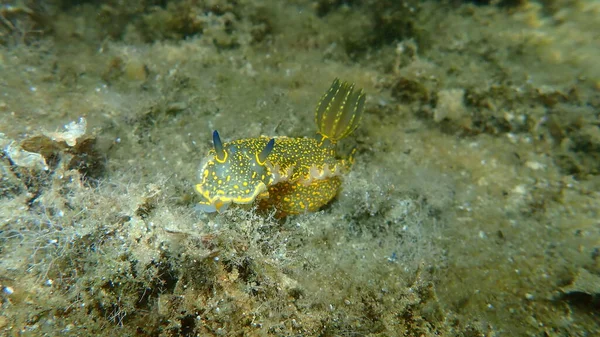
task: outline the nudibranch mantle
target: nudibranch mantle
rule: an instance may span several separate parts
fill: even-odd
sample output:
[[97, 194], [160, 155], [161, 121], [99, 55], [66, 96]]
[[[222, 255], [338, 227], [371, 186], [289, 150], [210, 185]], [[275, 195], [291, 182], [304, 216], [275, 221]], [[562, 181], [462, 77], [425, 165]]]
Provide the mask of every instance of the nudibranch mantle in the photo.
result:
[[352, 163], [352, 155], [346, 159], [337, 159], [335, 146], [336, 142], [353, 132], [359, 125], [366, 95], [360, 90], [355, 91], [354, 86], [336, 79], [327, 93], [323, 96], [316, 109], [316, 123], [319, 129], [320, 139], [287, 137], [283, 136], [240, 139], [222, 144], [218, 131], [213, 133], [214, 148], [210, 150], [200, 167], [199, 174], [200, 183], [196, 184], [196, 191], [205, 199], [199, 202], [200, 209], [206, 212], [225, 211], [231, 203], [240, 204], [252, 204], [256, 202], [260, 208], [275, 208], [280, 216], [316, 211], [334, 198], [338, 191], [342, 181], [342, 176], [349, 171]]

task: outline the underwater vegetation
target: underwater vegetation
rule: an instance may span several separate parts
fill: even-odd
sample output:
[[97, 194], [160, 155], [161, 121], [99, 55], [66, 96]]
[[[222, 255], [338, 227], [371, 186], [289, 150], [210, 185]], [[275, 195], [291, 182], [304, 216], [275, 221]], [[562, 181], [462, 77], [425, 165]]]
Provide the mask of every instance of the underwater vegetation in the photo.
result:
[[557, 336], [597, 335], [600, 266], [598, 214], [600, 207], [599, 151], [600, 69], [597, 63], [600, 5], [591, 1], [411, 1], [248, 0], [104, 1], [3, 1], [0, 10], [0, 336], [13, 336]]

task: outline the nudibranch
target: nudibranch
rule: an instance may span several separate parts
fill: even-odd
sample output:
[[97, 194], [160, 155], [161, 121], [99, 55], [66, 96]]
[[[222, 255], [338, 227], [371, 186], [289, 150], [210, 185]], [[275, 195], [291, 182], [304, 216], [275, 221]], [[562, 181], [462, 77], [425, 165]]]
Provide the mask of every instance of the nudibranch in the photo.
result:
[[231, 203], [240, 204], [256, 204], [262, 209], [275, 208], [279, 216], [315, 211], [330, 202], [337, 194], [341, 184], [343, 175], [348, 172], [353, 161], [353, 153], [347, 158], [341, 159], [336, 156], [336, 143], [353, 132], [360, 123], [365, 102], [365, 95], [362, 89], [355, 89], [355, 85], [335, 79], [329, 89], [317, 104], [315, 115], [315, 119], [318, 130], [318, 138], [297, 138], [281, 136], [240, 139], [223, 144], [217, 131], [213, 132], [213, 147], [202, 162], [199, 172], [200, 183], [194, 186], [203, 199], [198, 206], [205, 212], [225, 211]]

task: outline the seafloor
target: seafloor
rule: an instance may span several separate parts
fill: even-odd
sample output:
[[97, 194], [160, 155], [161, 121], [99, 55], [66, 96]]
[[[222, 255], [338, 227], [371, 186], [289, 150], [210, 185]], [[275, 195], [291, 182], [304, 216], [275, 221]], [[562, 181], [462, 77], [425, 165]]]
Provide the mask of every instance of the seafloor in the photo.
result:
[[[0, 11], [0, 336], [591, 336], [600, 334], [600, 51], [600, 2], [572, 0], [408, 1], [386, 0], [231, 0], [133, 1], [3, 0]], [[202, 214], [194, 207], [200, 198], [194, 191], [199, 163], [211, 147], [211, 132], [218, 128], [224, 141], [261, 135], [314, 136], [314, 106], [335, 77], [354, 82], [368, 94], [362, 126], [340, 145], [342, 154], [357, 148], [356, 161], [336, 199], [321, 211], [279, 219], [256, 209], [232, 207], [222, 214]]]

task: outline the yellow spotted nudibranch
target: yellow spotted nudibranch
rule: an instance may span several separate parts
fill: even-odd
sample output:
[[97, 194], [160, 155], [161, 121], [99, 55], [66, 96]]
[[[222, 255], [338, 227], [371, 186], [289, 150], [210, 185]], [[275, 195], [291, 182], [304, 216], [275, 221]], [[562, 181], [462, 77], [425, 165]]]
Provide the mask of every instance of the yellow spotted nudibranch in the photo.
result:
[[336, 155], [335, 144], [341, 139], [352, 133], [359, 126], [365, 101], [365, 95], [362, 89], [355, 90], [355, 85], [335, 79], [328, 91], [323, 95], [316, 108], [315, 118], [319, 135], [318, 139], [310, 138], [268, 137], [241, 139], [223, 143], [215, 130], [213, 134], [213, 148], [202, 162], [199, 172], [200, 183], [196, 184], [196, 191], [205, 199], [199, 202], [199, 208], [206, 212], [224, 211], [231, 203], [240, 204], [252, 204], [256, 202], [261, 209], [275, 207], [279, 216], [315, 211], [329, 202], [335, 197], [341, 184], [341, 178], [344, 173], [348, 172], [352, 163], [352, 155], [346, 159], [338, 159]]

